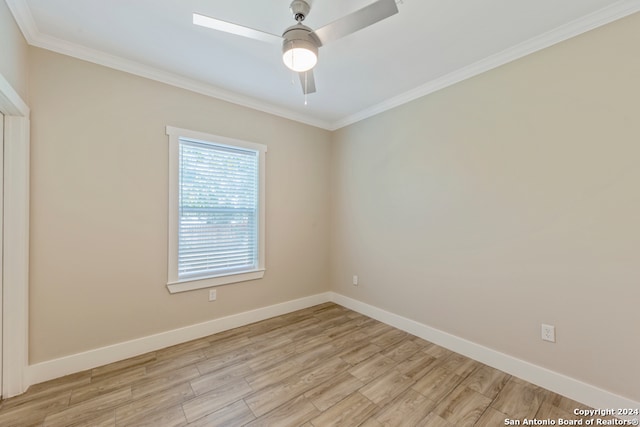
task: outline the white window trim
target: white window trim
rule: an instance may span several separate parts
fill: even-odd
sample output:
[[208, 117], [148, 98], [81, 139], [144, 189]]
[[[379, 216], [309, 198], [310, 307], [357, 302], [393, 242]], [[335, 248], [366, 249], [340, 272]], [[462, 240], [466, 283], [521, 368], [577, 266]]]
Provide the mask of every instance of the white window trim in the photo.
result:
[[[167, 286], [170, 293], [175, 293], [211, 287], [240, 282], [259, 279], [263, 277], [265, 269], [265, 160], [267, 149], [266, 145], [259, 144], [216, 135], [174, 127], [166, 126], [166, 133], [169, 137], [169, 194], [168, 279]], [[258, 251], [258, 268], [250, 271], [204, 277], [179, 279], [178, 274], [178, 222], [179, 214], [178, 210], [179, 196], [179, 138], [187, 138], [199, 141], [249, 149], [259, 152], [259, 190]]]

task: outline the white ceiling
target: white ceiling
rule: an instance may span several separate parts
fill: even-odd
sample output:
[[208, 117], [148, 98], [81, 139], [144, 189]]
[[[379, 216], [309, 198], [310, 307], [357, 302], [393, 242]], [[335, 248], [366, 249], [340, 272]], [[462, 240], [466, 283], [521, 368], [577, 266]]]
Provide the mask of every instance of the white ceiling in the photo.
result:
[[[290, 0], [5, 0], [30, 44], [151, 78], [328, 129], [335, 129], [431, 92], [640, 10], [640, 0], [405, 0], [398, 1], [399, 13], [370, 27], [323, 46], [315, 70], [317, 93], [309, 95], [306, 107], [299, 81], [281, 62], [280, 47], [192, 25], [192, 13], [196, 12], [275, 34], [281, 34], [285, 28], [295, 23], [289, 11]], [[304, 23], [312, 28], [317, 28], [373, 2], [369, 0], [312, 0], [312, 11]]]

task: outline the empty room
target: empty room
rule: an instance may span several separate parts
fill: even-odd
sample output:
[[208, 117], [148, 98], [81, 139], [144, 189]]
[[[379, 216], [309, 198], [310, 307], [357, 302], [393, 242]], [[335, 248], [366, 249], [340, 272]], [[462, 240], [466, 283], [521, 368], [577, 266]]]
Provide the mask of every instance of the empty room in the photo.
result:
[[640, 223], [640, 0], [445, 1], [441, 0], [136, 0], [0, 0], [0, 179], [1, 185], [0, 426], [306, 426], [368, 426], [638, 425], [640, 417]]

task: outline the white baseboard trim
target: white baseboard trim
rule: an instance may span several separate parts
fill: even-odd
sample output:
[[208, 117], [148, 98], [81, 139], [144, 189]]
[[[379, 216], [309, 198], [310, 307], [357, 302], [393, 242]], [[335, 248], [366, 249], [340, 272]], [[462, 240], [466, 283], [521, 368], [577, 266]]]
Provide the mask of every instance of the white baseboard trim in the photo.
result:
[[[26, 384], [31, 385], [132, 357], [210, 335], [330, 301], [385, 323], [520, 378], [594, 408], [640, 408], [640, 403], [550, 370], [428, 326], [396, 314], [334, 292], [326, 292], [217, 319], [68, 356], [28, 366], [26, 370]], [[623, 419], [632, 419], [632, 417], [619, 417]]]
[[27, 366], [25, 374], [26, 385], [31, 385], [129, 358], [228, 330], [330, 301], [330, 293], [326, 292], [233, 315], [193, 325], [107, 346]]
[[[512, 375], [597, 409], [640, 408], [640, 403], [561, 374], [453, 335], [401, 316], [331, 291], [330, 300], [335, 303], [439, 345]], [[628, 417], [618, 416], [618, 418], [632, 420], [638, 416]]]

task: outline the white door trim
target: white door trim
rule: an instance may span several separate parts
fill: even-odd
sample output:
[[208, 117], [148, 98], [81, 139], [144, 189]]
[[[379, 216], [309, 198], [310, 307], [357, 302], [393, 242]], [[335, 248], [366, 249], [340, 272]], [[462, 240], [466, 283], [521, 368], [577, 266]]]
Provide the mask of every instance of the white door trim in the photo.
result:
[[0, 394], [5, 398], [24, 392], [29, 385], [25, 379], [25, 373], [28, 362], [28, 284], [29, 262], [29, 162], [30, 152], [29, 119], [30, 111], [27, 105], [3, 76], [0, 73], [0, 110], [5, 115], [4, 132], [4, 204], [3, 249], [4, 254], [2, 311], [3, 317], [2, 346], [4, 350], [2, 361], [3, 374]]

